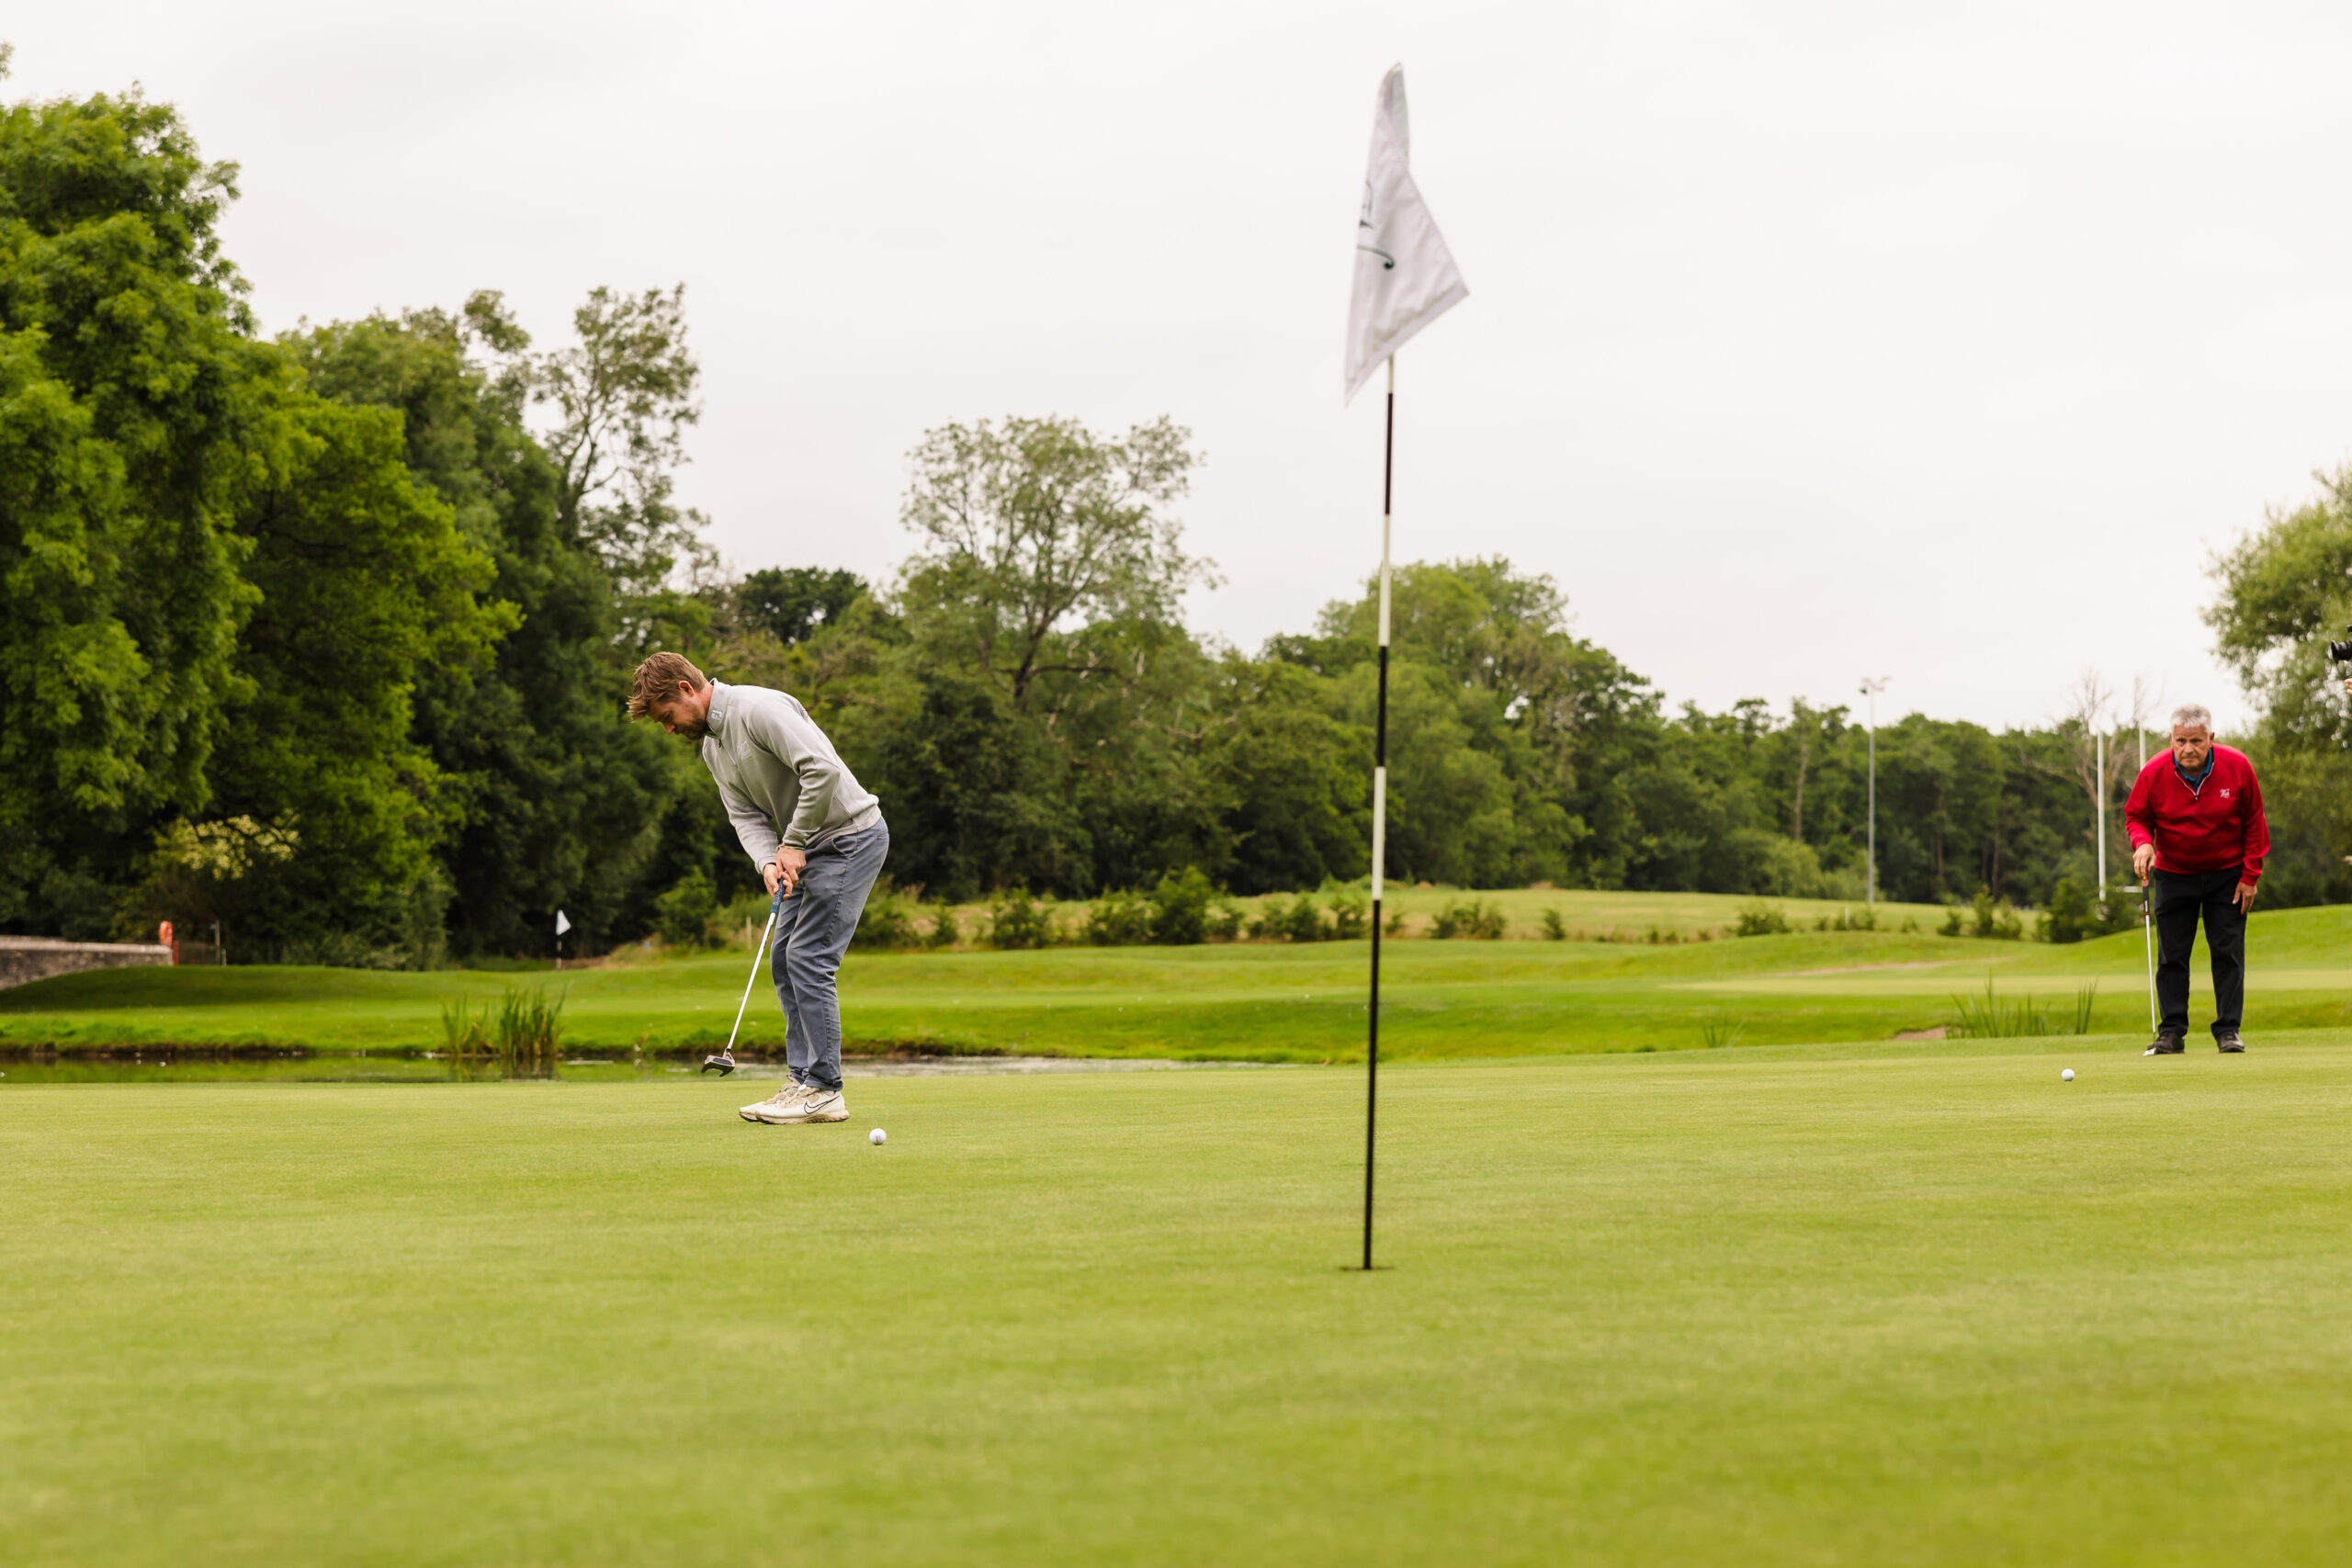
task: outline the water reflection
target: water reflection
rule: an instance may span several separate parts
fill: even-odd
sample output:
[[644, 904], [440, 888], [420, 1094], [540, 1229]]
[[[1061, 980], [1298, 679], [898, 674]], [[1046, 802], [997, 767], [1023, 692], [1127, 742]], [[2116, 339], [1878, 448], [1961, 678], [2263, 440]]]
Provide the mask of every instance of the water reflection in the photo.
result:
[[[506, 1057], [496, 1052], [396, 1051], [320, 1054], [284, 1051], [102, 1052], [0, 1056], [0, 1089], [36, 1084], [159, 1083], [358, 1083], [400, 1084], [495, 1083], [510, 1081], [627, 1082], [697, 1077], [703, 1047], [696, 1046], [676, 1055], [628, 1048], [569, 1056]], [[983, 1055], [936, 1056], [899, 1053], [885, 1056], [848, 1056], [844, 1075], [858, 1077], [1124, 1072], [1182, 1069], [1265, 1067], [1265, 1064], [1132, 1058], [1043, 1057]], [[782, 1079], [783, 1062], [740, 1055], [737, 1080]]]
[[628, 1081], [691, 1072], [684, 1061], [665, 1062], [639, 1055], [517, 1058], [510, 1062], [494, 1054], [460, 1057], [434, 1052], [327, 1054], [85, 1054], [0, 1058], [0, 1090], [18, 1085], [98, 1083], [357, 1083], [417, 1084], [519, 1081]]

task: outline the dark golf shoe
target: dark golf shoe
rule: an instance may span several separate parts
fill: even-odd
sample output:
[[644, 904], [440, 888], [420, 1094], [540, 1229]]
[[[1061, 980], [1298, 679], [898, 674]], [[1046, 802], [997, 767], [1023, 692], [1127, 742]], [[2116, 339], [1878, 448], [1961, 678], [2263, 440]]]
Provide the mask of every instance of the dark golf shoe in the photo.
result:
[[2185, 1050], [2185, 1042], [2183, 1036], [2161, 1032], [2143, 1054], [2147, 1056], [2183, 1054]]
[[2242, 1039], [2235, 1032], [2216, 1036], [2217, 1050], [2224, 1054], [2243, 1054], [2246, 1048]]

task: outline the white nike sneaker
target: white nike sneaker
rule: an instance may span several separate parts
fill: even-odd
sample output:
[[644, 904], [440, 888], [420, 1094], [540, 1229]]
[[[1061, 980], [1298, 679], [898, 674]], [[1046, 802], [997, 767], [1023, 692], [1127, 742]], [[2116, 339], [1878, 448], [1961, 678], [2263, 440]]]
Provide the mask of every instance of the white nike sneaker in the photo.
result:
[[744, 1121], [755, 1122], [786, 1120], [778, 1112], [796, 1107], [808, 1091], [806, 1086], [788, 1082], [766, 1100], [740, 1107], [739, 1113]]
[[824, 1089], [812, 1085], [803, 1089], [796, 1100], [783, 1104], [764, 1102], [756, 1108], [762, 1120], [774, 1124], [808, 1122], [837, 1122], [849, 1118], [843, 1093], [839, 1089]]

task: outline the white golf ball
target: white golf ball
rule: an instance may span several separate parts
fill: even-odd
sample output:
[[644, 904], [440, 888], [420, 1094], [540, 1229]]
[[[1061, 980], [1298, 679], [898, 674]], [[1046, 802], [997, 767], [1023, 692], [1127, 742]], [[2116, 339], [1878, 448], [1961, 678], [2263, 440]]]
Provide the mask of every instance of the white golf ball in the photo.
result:
[[2075, 1075], [2072, 1067], [2062, 1070], [2062, 1081], [2073, 1082]]
[[877, 1145], [887, 1143], [887, 1133], [878, 1127], [872, 1130], [869, 1134], [869, 1140], [871, 1144]]

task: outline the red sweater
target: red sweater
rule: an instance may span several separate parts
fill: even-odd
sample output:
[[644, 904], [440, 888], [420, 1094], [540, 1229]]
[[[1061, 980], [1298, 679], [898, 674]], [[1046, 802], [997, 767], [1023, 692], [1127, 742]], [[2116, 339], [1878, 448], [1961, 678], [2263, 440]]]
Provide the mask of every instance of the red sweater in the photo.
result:
[[2169, 750], [2159, 752], [2141, 772], [2130, 794], [2125, 811], [2131, 842], [2155, 846], [2157, 869], [2178, 873], [2211, 872], [2236, 866], [2245, 884], [2257, 882], [2270, 845], [2260, 790], [2250, 760], [2240, 750], [2216, 744], [2203, 783], [2194, 791], [2182, 780]]

